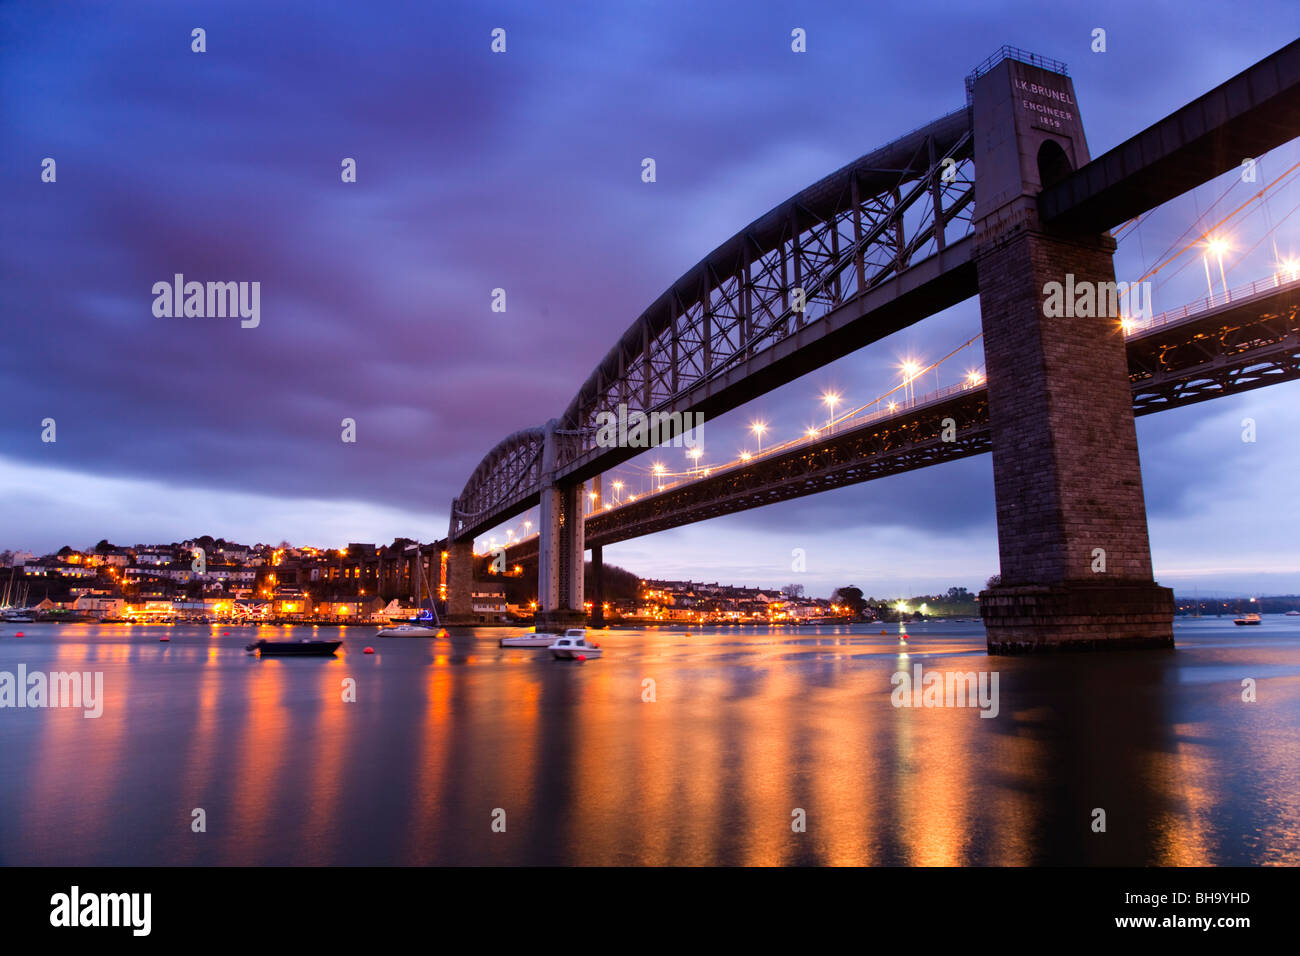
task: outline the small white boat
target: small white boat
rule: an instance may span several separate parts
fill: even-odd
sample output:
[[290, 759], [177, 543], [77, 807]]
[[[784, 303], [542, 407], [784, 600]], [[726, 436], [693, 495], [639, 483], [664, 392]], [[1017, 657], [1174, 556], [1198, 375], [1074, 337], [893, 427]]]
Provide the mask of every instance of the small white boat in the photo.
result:
[[1293, 610], [1285, 612], [1285, 616], [1300, 616], [1300, 610]]
[[377, 636], [382, 637], [433, 637], [442, 636], [445, 632], [440, 628], [404, 624], [393, 627], [384, 627], [379, 630]]
[[505, 648], [548, 648], [560, 638], [559, 634], [544, 632], [530, 631], [520, 635], [500, 639], [499, 646]]
[[557, 638], [549, 648], [554, 658], [561, 660], [586, 660], [600, 657], [604, 653], [598, 644], [587, 642], [584, 628], [567, 629], [564, 636]]

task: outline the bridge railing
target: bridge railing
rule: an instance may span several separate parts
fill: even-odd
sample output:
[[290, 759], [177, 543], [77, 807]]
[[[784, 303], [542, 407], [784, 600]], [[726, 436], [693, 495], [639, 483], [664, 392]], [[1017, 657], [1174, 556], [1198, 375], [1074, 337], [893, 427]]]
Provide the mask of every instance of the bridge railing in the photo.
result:
[[1230, 305], [1240, 305], [1271, 294], [1280, 288], [1300, 283], [1300, 272], [1286, 273], [1278, 272], [1269, 277], [1256, 280], [1248, 285], [1243, 285], [1193, 301], [1177, 309], [1164, 312], [1154, 317], [1150, 322], [1128, 326], [1127, 335], [1139, 334], [1148, 330], [1174, 323]]
[[[720, 464], [693, 468], [688, 474], [675, 473], [670, 480], [652, 481], [652, 490], [636, 498], [640, 500], [707, 477], [752, 465], [756, 461], [781, 455], [793, 450], [823, 441], [828, 437], [888, 419], [900, 416], [923, 407], [944, 401], [956, 395], [982, 388], [986, 384], [982, 380], [974, 382], [969, 381], [946, 386], [919, 396], [900, 396], [892, 408], [885, 406], [874, 411], [848, 415], [816, 430], [812, 433], [766, 447], [758, 452]], [[630, 502], [622, 501], [609, 510], [614, 510]]]

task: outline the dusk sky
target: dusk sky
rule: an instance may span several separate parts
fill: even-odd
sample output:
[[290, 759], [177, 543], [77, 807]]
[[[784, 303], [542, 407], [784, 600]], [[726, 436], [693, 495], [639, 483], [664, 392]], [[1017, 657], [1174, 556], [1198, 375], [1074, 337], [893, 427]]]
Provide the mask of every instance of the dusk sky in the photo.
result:
[[[0, 414], [0, 548], [35, 550], [179, 540], [198, 535], [324, 546], [446, 536], [449, 504], [483, 455], [508, 433], [555, 418], [626, 327], [683, 272], [764, 212], [845, 163], [963, 104], [963, 76], [1005, 43], [1068, 62], [1094, 157], [1289, 42], [1300, 26], [1295, 0], [1249, 4], [1100, 2], [980, 4], [955, 13], [945, 4], [707, 3], [7, 4], [0, 8], [0, 151], [3, 410]], [[798, 581], [818, 597], [845, 583], [883, 597], [982, 584], [997, 568], [991, 458], [982, 456], [607, 547], [604, 560], [650, 576], [769, 586]], [[1157, 581], [1184, 592], [1300, 593], [1299, 381], [1139, 419], [1138, 428]], [[902, 356], [934, 361], [980, 331], [974, 299], [809, 375], [704, 427], [705, 460], [724, 460], [753, 445], [747, 423], [761, 418], [776, 442], [826, 420], [820, 394], [833, 388], [854, 408], [895, 386]], [[1255, 185], [1231, 172], [1155, 212], [1119, 244], [1117, 278], [1134, 279], [1300, 161], [1295, 141], [1261, 158]], [[1268, 277], [1278, 256], [1300, 257], [1300, 186], [1294, 176], [1229, 224], [1228, 286]], [[155, 317], [151, 287], [178, 274], [200, 281], [260, 281], [261, 325], [245, 329], [236, 318]], [[1207, 294], [1200, 256], [1188, 253], [1152, 278], [1157, 314]], [[619, 470], [630, 488], [643, 488], [650, 461], [685, 467], [683, 449], [662, 449]], [[945, 386], [982, 363], [977, 344], [939, 374]], [[357, 159], [357, 183], [340, 182], [342, 158]], [[789, 49], [794, 27], [807, 30], [807, 54]], [[507, 30], [507, 53], [490, 52], [494, 27]], [[356, 419], [357, 443], [341, 442], [341, 419]], [[491, 312], [491, 290], [507, 289], [507, 312]], [[791, 572], [791, 549], [807, 550], [807, 572]], [[642, 158], [656, 159], [657, 182], [641, 182]], [[191, 52], [192, 28], [206, 29], [206, 53]], [[1107, 52], [1089, 50], [1095, 27], [1107, 30]], [[57, 182], [40, 181], [45, 157], [57, 160]], [[1256, 420], [1257, 442], [1242, 442], [1242, 419]], [[57, 421], [57, 442], [41, 441], [45, 418]]]

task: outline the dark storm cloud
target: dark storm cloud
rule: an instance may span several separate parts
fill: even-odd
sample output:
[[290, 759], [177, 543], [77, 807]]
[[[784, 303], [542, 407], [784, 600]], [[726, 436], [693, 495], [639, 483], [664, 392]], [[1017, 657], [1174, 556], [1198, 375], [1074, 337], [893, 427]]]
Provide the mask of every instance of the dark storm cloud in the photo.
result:
[[[1276, 47], [1273, 34], [1210, 9], [1157, 33], [1123, 5], [1075, 14], [1023, 3], [999, 10], [714, 2], [707, 4], [432, 5], [8, 5], [0, 14], [4, 38], [2, 124], [4, 331], [0, 456], [28, 465], [54, 466], [90, 476], [159, 481], [170, 487], [351, 500], [441, 514], [481, 456], [504, 435], [559, 414], [597, 361], [641, 310], [716, 244], [831, 169], [962, 103], [962, 76], [1005, 41], [1072, 61], [1096, 152]], [[960, 463], [755, 513], [755, 527], [895, 522], [947, 534], [991, 526], [988, 460]], [[763, 401], [762, 412], [797, 429], [826, 382], [859, 396], [878, 394], [898, 353], [967, 336], [978, 320], [969, 308], [961, 319], [909, 332], [878, 356], [849, 358]], [[261, 281], [262, 326], [243, 330], [234, 319], [154, 318], [151, 285], [179, 271], [189, 279]], [[1102, 11], [1113, 36], [1110, 61], [1088, 57], [1087, 34]], [[1144, 69], [1170, 50], [1189, 64], [1215, 58], [1204, 71]], [[810, 54], [789, 54], [790, 27], [808, 29]], [[660, 181], [648, 187], [638, 179], [643, 156], [656, 158]], [[489, 30], [508, 28], [509, 54], [489, 53]], [[57, 186], [37, 181], [42, 157], [58, 159]], [[58, 445], [39, 443], [39, 421], [58, 419]], [[343, 156], [358, 160], [358, 184], [338, 181]], [[189, 30], [206, 28], [208, 53], [190, 53]], [[343, 417], [357, 420], [357, 445], [338, 440]], [[507, 289], [508, 312], [489, 312], [490, 290]], [[739, 448], [743, 422], [715, 435]]]

